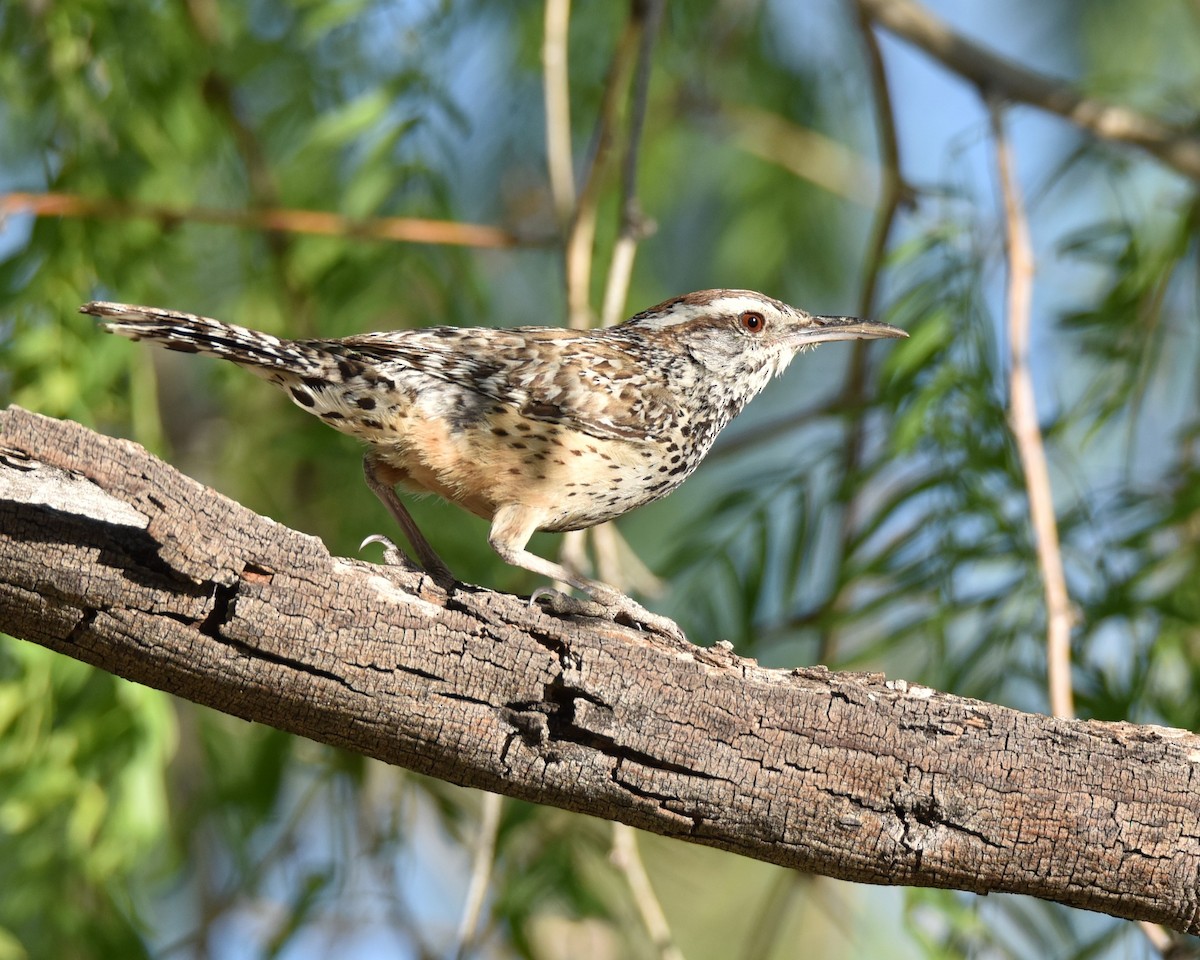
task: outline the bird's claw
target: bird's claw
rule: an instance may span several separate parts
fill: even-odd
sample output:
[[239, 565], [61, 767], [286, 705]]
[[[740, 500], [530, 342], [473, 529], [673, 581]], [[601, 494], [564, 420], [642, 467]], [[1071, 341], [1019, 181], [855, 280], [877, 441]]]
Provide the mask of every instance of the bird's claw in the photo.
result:
[[548, 587], [543, 587], [534, 591], [530, 598], [530, 604], [539, 603], [551, 612], [559, 615], [582, 616], [627, 623], [635, 628], [660, 634], [682, 646], [692, 647], [682, 629], [671, 619], [648, 610], [640, 604], [615, 590], [600, 597], [586, 600], [573, 597]]
[[359, 550], [364, 550], [367, 546], [377, 543], [384, 547], [383, 560], [386, 565], [401, 567], [411, 572], [416, 572], [420, 570], [419, 566], [410, 558], [390, 539], [384, 535], [374, 534], [365, 538], [360, 545]]
[[410, 557], [387, 536], [375, 534], [364, 539], [360, 545], [360, 551], [375, 542], [384, 546], [384, 565], [397, 566], [412, 573], [423, 573], [444, 589], [449, 590], [454, 586], [455, 579], [452, 573], [436, 555], [431, 558], [428, 567], [424, 567]]

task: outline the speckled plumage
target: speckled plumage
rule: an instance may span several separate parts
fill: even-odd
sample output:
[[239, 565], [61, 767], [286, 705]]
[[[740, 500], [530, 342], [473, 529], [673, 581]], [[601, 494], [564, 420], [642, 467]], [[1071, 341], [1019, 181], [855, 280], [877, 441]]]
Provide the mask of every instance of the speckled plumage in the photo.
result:
[[439, 327], [366, 334], [331, 340], [288, 340], [198, 316], [153, 308], [94, 301], [81, 310], [105, 319], [104, 329], [132, 339], [147, 339], [172, 349], [223, 357], [282, 387], [296, 403], [332, 426], [368, 443], [368, 482], [401, 523], [427, 569], [449, 575], [389, 489], [394, 485], [435, 493], [493, 522], [490, 542], [508, 562], [566, 581], [640, 622], [658, 626], [652, 615], [607, 586], [579, 577], [523, 549], [534, 530], [565, 531], [593, 526], [667, 495], [700, 464], [721, 429], [802, 349], [825, 340], [905, 336], [894, 327], [850, 318], [814, 316], [753, 291], [710, 290], [674, 298], [607, 329], [583, 331], [537, 327], [509, 329]]

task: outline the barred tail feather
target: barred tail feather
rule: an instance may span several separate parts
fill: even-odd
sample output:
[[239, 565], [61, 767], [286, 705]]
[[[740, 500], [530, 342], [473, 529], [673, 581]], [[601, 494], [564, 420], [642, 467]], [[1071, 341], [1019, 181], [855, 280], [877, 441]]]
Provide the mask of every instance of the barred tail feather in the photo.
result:
[[132, 340], [149, 340], [172, 350], [213, 356], [229, 360], [268, 377], [272, 371], [282, 371], [302, 375], [322, 373], [330, 364], [330, 355], [312, 347], [239, 326], [196, 315], [152, 307], [97, 301], [81, 306], [79, 311], [102, 319], [102, 329]]

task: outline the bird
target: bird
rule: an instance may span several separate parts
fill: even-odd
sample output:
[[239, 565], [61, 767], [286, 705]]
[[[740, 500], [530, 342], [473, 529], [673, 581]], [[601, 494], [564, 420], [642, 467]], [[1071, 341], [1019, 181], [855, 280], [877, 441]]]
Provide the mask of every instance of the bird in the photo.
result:
[[[542, 588], [530, 600], [546, 599], [554, 612], [605, 617], [687, 641], [673, 620], [650, 611], [615, 588], [526, 550], [534, 531], [562, 532], [589, 528], [664, 497], [678, 487], [703, 461], [721, 430], [801, 352], [830, 341], [907, 337], [907, 332], [885, 323], [855, 317], [816, 315], [755, 291], [712, 288], [673, 297], [610, 327], [584, 330], [533, 326], [510, 328], [438, 326], [361, 334], [332, 339], [289, 339], [185, 312], [95, 300], [80, 307], [112, 334], [231, 361], [283, 389], [294, 403], [336, 429], [365, 442], [364, 473], [367, 485], [398, 523], [424, 571], [445, 587], [453, 586], [453, 575], [415, 523], [395, 489], [432, 493], [490, 522], [489, 544], [506, 563], [571, 586], [589, 597], [590, 603]], [[404, 563], [408, 559], [384, 536], [366, 538], [384, 543], [386, 561]]]

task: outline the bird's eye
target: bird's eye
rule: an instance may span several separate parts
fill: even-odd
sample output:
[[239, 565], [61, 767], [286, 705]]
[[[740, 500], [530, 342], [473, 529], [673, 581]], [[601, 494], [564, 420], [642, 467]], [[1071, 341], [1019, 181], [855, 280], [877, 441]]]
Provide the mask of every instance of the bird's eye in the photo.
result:
[[739, 322], [741, 327], [748, 332], [752, 334], [759, 334], [766, 328], [766, 321], [764, 317], [761, 313], [754, 311], [745, 311], [739, 317]]

